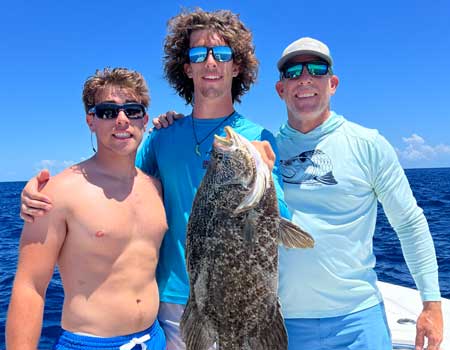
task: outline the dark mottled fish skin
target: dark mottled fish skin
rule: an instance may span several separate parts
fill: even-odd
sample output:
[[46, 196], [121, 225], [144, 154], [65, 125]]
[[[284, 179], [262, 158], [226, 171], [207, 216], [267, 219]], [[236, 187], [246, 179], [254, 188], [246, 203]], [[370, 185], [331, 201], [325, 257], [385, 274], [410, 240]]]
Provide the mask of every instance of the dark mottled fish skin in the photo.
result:
[[241, 147], [226, 155], [214, 147], [207, 172], [198, 190], [194, 201], [188, 226], [186, 245], [187, 268], [190, 276], [190, 296], [180, 324], [182, 335], [188, 350], [207, 350], [216, 342], [218, 350], [287, 350], [287, 337], [277, 295], [278, 271], [278, 246], [281, 223], [275, 189], [269, 172], [269, 181], [262, 197], [253, 207], [236, 214], [235, 210], [240, 205], [254, 183], [256, 167], [254, 160], [245, 147]]

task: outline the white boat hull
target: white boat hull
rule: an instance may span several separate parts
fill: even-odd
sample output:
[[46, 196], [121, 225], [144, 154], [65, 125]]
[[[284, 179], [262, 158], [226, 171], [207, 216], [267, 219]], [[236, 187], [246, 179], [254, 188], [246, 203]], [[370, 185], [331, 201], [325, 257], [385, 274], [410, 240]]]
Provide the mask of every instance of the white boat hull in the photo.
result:
[[[388, 322], [391, 332], [393, 343], [393, 349], [414, 349], [416, 331], [416, 327], [415, 323], [422, 309], [422, 303], [419, 292], [413, 289], [384, 282], [378, 282], [378, 286], [383, 296]], [[444, 320], [444, 339], [441, 345], [441, 350], [450, 350], [450, 299], [442, 299], [442, 305]]]

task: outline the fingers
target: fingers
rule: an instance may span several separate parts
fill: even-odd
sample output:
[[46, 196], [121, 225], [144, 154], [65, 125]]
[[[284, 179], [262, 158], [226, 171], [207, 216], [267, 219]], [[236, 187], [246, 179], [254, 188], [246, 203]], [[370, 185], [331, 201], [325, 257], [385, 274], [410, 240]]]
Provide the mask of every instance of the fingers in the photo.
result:
[[424, 346], [424, 340], [425, 332], [422, 330], [417, 329], [415, 343], [415, 350], [423, 350]]
[[439, 301], [425, 301], [423, 309], [417, 320], [416, 331], [417, 331], [416, 338], [416, 350], [420, 350], [424, 349], [425, 337], [428, 341], [427, 350], [438, 350], [443, 339], [443, 320], [441, 304]]
[[417, 330], [415, 342], [415, 350], [421, 350], [425, 349], [425, 338], [427, 338], [428, 342], [426, 349], [429, 350], [438, 350], [440, 349], [440, 345], [442, 341], [442, 336], [439, 332], [434, 330], [433, 328], [428, 330], [428, 331], [424, 328], [418, 328]]
[[25, 214], [21, 211], [20, 213], [20, 217], [23, 218], [21, 219], [28, 223], [32, 223], [34, 222], [34, 218], [32, 216]]
[[171, 125], [172, 125], [175, 120], [180, 119], [184, 117], [184, 115], [175, 111], [168, 111], [165, 113], [161, 114], [157, 117], [152, 120], [153, 124], [156, 129], [166, 128]]
[[[21, 200], [22, 204], [26, 204], [28, 206], [32, 206], [39, 205], [36, 207], [40, 208], [46, 205], [51, 205], [51, 201], [49, 197], [39, 192], [45, 186], [46, 182], [39, 182], [39, 178], [35, 177], [28, 182], [24, 188], [21, 194]], [[43, 202], [42, 204], [38, 204], [38, 202]]]
[[43, 183], [48, 181], [50, 177], [50, 173], [48, 169], [44, 169], [40, 171], [37, 176], [37, 179], [39, 183]]
[[20, 216], [24, 221], [32, 223], [34, 221], [34, 217], [43, 215], [52, 208], [51, 202], [50, 198], [43, 194], [39, 192], [45, 185], [48, 181], [50, 174], [47, 170], [43, 170], [35, 177], [30, 180], [26, 185], [22, 191], [21, 195]]
[[275, 153], [274, 153], [270, 144], [268, 141], [253, 141], [252, 143], [255, 147], [260, 153], [263, 161], [266, 163], [270, 170], [272, 170], [274, 166], [275, 162]]
[[175, 111], [173, 116], [174, 120], [176, 120], [181, 119], [185, 117], [185, 115], [181, 113], [177, 113]]
[[158, 116], [158, 117], [152, 119], [153, 128], [150, 130], [155, 129], [161, 129], [162, 125], [159, 118], [162, 116]]
[[[52, 208], [51, 204], [44, 201], [31, 199], [28, 197], [22, 197], [22, 203], [20, 207], [20, 217], [25, 221], [30, 223], [34, 222], [34, 217], [40, 217], [46, 214]], [[45, 199], [45, 195], [39, 198]]]
[[25, 221], [31, 223], [33, 223], [35, 218], [38, 217], [44, 216], [47, 212], [47, 210], [35, 208], [28, 207], [24, 205], [21, 206], [20, 217]]
[[[442, 341], [442, 337], [437, 336], [437, 335], [432, 333], [427, 337], [428, 341], [427, 350], [438, 350], [440, 349], [440, 345]], [[417, 346], [416, 347], [417, 349]]]

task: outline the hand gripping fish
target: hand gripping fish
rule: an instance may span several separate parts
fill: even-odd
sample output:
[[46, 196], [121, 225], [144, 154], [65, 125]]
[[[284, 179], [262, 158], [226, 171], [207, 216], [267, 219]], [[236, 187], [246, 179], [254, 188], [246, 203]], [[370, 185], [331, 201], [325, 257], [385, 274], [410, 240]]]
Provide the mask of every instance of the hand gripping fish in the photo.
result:
[[226, 137], [215, 136], [210, 163], [195, 197], [188, 225], [186, 244], [186, 261], [190, 279], [190, 296], [180, 324], [182, 336], [188, 350], [206, 350], [216, 343], [216, 350], [278, 350], [287, 349], [287, 337], [277, 295], [278, 273], [278, 246], [280, 242], [287, 247], [294, 248], [313, 247], [314, 242], [311, 236], [292, 223], [280, 217], [276, 193], [270, 171], [253, 145], [230, 127], [225, 127]]

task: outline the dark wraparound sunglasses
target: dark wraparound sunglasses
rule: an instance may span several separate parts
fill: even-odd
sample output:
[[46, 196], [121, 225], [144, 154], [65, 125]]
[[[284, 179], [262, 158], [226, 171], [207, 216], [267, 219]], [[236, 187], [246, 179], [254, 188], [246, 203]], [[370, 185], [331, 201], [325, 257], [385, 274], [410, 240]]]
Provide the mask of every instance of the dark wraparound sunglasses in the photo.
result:
[[98, 118], [103, 119], [113, 119], [117, 118], [120, 111], [123, 111], [129, 119], [140, 119], [144, 117], [146, 113], [146, 110], [144, 105], [137, 103], [127, 103], [123, 104], [107, 103], [100, 103], [89, 109], [88, 113], [95, 114]]
[[312, 76], [323, 76], [329, 73], [330, 69], [328, 64], [324, 62], [307, 62], [303, 63], [299, 63], [288, 66], [282, 69], [280, 75], [281, 79], [294, 79], [300, 77], [303, 72], [304, 67], [306, 67], [308, 72]]
[[230, 46], [215, 46], [213, 47], [199, 46], [190, 48], [188, 53], [189, 59], [191, 63], [202, 63], [207, 59], [209, 52], [212, 52], [214, 59], [218, 62], [226, 62], [230, 61], [233, 57], [233, 52]]

